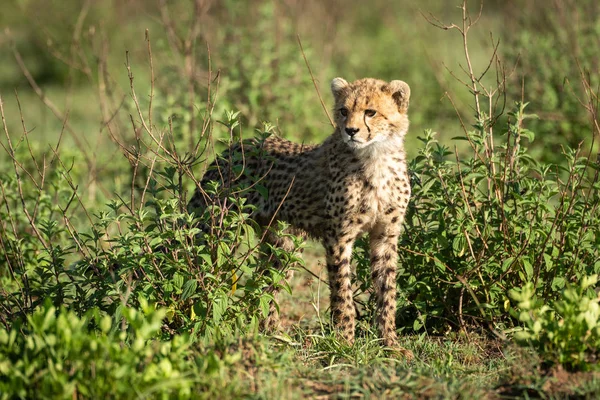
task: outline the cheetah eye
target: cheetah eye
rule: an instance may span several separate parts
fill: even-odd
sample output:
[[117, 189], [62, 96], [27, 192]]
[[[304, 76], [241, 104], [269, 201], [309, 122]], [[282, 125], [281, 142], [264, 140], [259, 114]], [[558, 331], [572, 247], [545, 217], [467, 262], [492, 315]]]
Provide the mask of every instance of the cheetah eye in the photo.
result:
[[366, 111], [365, 109], [365, 114], [367, 117], [371, 117], [375, 116], [377, 112], [376, 111], [371, 109], [367, 109]]
[[341, 108], [339, 111], [342, 116], [345, 117], [348, 115], [348, 110], [345, 108]]

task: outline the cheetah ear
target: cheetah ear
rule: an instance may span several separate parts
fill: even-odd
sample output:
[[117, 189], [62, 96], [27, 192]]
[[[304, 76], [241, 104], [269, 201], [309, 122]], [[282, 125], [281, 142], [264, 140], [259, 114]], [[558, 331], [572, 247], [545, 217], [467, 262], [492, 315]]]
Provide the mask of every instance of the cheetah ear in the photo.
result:
[[339, 97], [340, 93], [341, 95], [349, 85], [349, 83], [344, 79], [339, 77], [335, 77], [331, 82], [331, 91], [335, 98]]
[[410, 88], [408, 84], [400, 80], [392, 80], [388, 85], [392, 93], [392, 97], [398, 106], [400, 113], [406, 113], [408, 109], [409, 104], [410, 92]]

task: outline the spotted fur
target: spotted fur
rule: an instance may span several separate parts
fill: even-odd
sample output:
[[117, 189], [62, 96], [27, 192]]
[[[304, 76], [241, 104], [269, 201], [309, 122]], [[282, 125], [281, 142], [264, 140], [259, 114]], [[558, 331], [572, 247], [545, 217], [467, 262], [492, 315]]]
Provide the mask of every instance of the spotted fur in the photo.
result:
[[[409, 124], [407, 115], [410, 93], [409, 85], [401, 81], [386, 82], [368, 78], [349, 83], [341, 78], [335, 78], [330, 85], [335, 101], [334, 113], [336, 127], [334, 133], [319, 146], [310, 146], [294, 143], [273, 135], [262, 141], [254, 140], [232, 147], [227, 154], [218, 161], [220, 169], [209, 169], [202, 181], [223, 180], [226, 187], [231, 184], [230, 175], [219, 172], [227, 169], [232, 154], [244, 153], [252, 156], [236, 158], [244, 160], [246, 170], [268, 190], [267, 199], [255, 191], [248, 192], [248, 202], [256, 206], [254, 218], [263, 227], [273, 220], [281, 220], [290, 224], [294, 233], [307, 234], [321, 241], [325, 247], [331, 294], [331, 311], [335, 326], [349, 343], [354, 341], [355, 315], [351, 284], [351, 258], [353, 245], [358, 236], [369, 233], [372, 277], [377, 301], [377, 324], [386, 346], [397, 346], [395, 323], [397, 244], [411, 192], [407, 171], [404, 140]], [[190, 209], [205, 207], [208, 200], [201, 190], [197, 190], [190, 203]], [[267, 238], [271, 243], [289, 249], [293, 248], [290, 240], [269, 234]], [[273, 307], [266, 326], [272, 325], [277, 318]]]

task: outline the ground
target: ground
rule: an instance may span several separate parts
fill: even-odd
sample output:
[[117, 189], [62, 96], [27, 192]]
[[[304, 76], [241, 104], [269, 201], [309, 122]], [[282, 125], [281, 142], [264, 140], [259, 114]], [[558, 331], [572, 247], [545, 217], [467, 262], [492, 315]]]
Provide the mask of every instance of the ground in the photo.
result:
[[[306, 270], [299, 269], [291, 283], [292, 295], [285, 292], [280, 296], [281, 320], [281, 331], [272, 337], [267, 345], [251, 344], [243, 359], [253, 365], [244, 376], [255, 394], [285, 398], [314, 398], [318, 399], [343, 398], [472, 398], [490, 399], [533, 397], [568, 398], [591, 398], [600, 393], [600, 373], [570, 373], [562, 369], [543, 366], [537, 357], [529, 351], [494, 338], [473, 333], [467, 334], [451, 333], [447, 336], [409, 335], [400, 335], [400, 344], [413, 351], [415, 359], [410, 362], [393, 358], [381, 350], [381, 345], [372, 339], [358, 338], [353, 348], [341, 345], [320, 327], [328, 322], [329, 291], [327, 285], [327, 274], [322, 247], [310, 241], [305, 250]], [[280, 355], [291, 349], [288, 359], [272, 367], [258, 366], [251, 361], [262, 351]]]

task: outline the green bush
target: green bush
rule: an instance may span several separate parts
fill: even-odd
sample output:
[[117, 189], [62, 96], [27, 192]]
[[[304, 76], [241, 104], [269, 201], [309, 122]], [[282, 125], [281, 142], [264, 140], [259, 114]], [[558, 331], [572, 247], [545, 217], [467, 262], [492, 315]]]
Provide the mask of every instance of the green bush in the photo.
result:
[[516, 309], [512, 311], [524, 325], [524, 330], [516, 332], [514, 336], [517, 343], [535, 348], [543, 360], [551, 364], [560, 364], [572, 370], [598, 370], [598, 365], [595, 361], [600, 351], [600, 299], [593, 289], [597, 285], [598, 275], [583, 276], [578, 284], [570, 284], [562, 291], [558, 299], [551, 301], [542, 301], [536, 296], [533, 284], [529, 283], [521, 288], [510, 290], [510, 297], [517, 302]]
[[[263, 289], [281, 280], [281, 271], [270, 275], [263, 247], [256, 245], [253, 222], [247, 218], [249, 210], [240, 196], [229, 198], [229, 206], [225, 209], [213, 206], [200, 215], [189, 214], [182, 206], [180, 198], [161, 199], [163, 191], [173, 192], [178, 186], [175, 168], [156, 172], [162, 183], [151, 180], [144, 206], [134, 210], [123, 200], [113, 201], [107, 210], [89, 218], [93, 225], [80, 231], [72, 230], [71, 221], [64, 212], [66, 204], [72, 201], [73, 192], [60, 197], [60, 175], [49, 181], [57, 192], [42, 190], [25, 203], [26, 209], [34, 210], [36, 204], [41, 210], [30, 223], [19, 201], [17, 182], [13, 179], [4, 180], [4, 198], [8, 207], [0, 212], [14, 227], [14, 231], [5, 230], [6, 256], [0, 262], [6, 284], [0, 294], [2, 320], [11, 321], [18, 315], [23, 316], [48, 299], [57, 307], [65, 306], [81, 315], [96, 307], [112, 314], [122, 305], [136, 306], [138, 297], [167, 308], [168, 328], [180, 332], [192, 331], [208, 341], [215, 335], [226, 335], [238, 330], [245, 332], [255, 330], [259, 315], [266, 315], [272, 295]], [[209, 224], [216, 219], [221, 222], [207, 234], [197, 227]], [[288, 259], [290, 266], [298, 257], [278, 250], [275, 256]], [[44, 199], [57, 198], [56, 212], [47, 214], [52, 208]], [[29, 233], [31, 229], [39, 232], [39, 236]], [[242, 253], [235, 253], [242, 246]]]
[[64, 307], [57, 309], [48, 301], [27, 317], [27, 324], [16, 326], [10, 331], [0, 327], [0, 398], [73, 398], [77, 397], [94, 398], [123, 398], [134, 393], [142, 397], [175, 396], [189, 396], [196, 376], [200, 369], [189, 355], [191, 340], [186, 336], [177, 336], [167, 342], [158, 341], [166, 310], [156, 310], [142, 299], [140, 310], [128, 307], [120, 307], [118, 313], [123, 319], [112, 317], [97, 310], [89, 310], [83, 318]]
[[[164, 66], [177, 64], [169, 58], [165, 64], [157, 64], [156, 96], [151, 109], [148, 97], [136, 94], [132, 86], [130, 100], [113, 103], [110, 76], [100, 76], [98, 85], [107, 90], [99, 106], [111, 121], [102, 123], [125, 157], [120, 158], [103, 151], [91, 160], [88, 148], [53, 145], [50, 151], [24, 134], [17, 137], [1, 114], [7, 139], [5, 157], [0, 165], [0, 265], [1, 377], [14, 373], [0, 391], [7, 397], [87, 397], [174, 396], [190, 396], [190, 388], [222, 389], [220, 396], [240, 386], [226, 382], [223, 365], [241, 358], [235, 351], [232, 361], [224, 348], [193, 359], [204, 351], [193, 346], [219, 346], [257, 331], [258, 320], [266, 316], [273, 297], [268, 289], [281, 284], [285, 271], [275, 271], [266, 254], [281, 259], [286, 267], [297, 261], [297, 254], [266, 247], [255, 233], [255, 223], [248, 218], [251, 209], [237, 193], [225, 196], [227, 206], [218, 203], [194, 214], [187, 211], [187, 189], [195, 190], [198, 182], [191, 169], [211, 154], [214, 136], [225, 137], [228, 146], [238, 139], [239, 113], [225, 113], [221, 102], [216, 110], [198, 96], [190, 101], [206, 107], [206, 113], [197, 111], [195, 103], [190, 111], [186, 90], [190, 87], [199, 88], [199, 81], [182, 81]], [[231, 84], [224, 78], [222, 88], [227, 93], [241, 83], [238, 94], [257, 97], [265, 84], [274, 82], [267, 68], [257, 68], [256, 73], [267, 73], [259, 79], [237, 76]], [[302, 64], [297, 63], [277, 81], [282, 85], [291, 76], [298, 78]], [[204, 372], [217, 371], [223, 379], [203, 380]], [[99, 186], [104, 196], [82, 197]], [[209, 195], [222, 191], [217, 184], [204, 188]], [[101, 174], [111, 175], [113, 169], [121, 172], [109, 183]], [[105, 206], [93, 202], [105, 197], [113, 198]], [[286, 47], [287, 63], [296, 47]], [[254, 99], [253, 107], [263, 107], [266, 101]], [[225, 116], [218, 126], [212, 112]], [[121, 118], [121, 106], [130, 112], [129, 118]], [[264, 64], [275, 62], [267, 50]], [[78, 135], [67, 122], [63, 122], [71, 134]], [[250, 40], [238, 45], [251, 49]], [[216, 91], [208, 90], [208, 98], [215, 98]], [[273, 12], [264, 4], [261, 12]], [[82, 63], [90, 55], [81, 52]], [[238, 103], [235, 93], [227, 97]], [[273, 226], [281, 233], [285, 226]], [[211, 225], [209, 232], [199, 229]]]
[[[29, 171], [36, 170], [34, 159], [43, 159], [44, 155], [32, 156], [22, 143], [13, 154], [16, 162], [11, 168], [6, 164], [0, 172], [2, 202], [0, 217], [2, 256], [0, 260], [0, 320], [4, 324], [0, 331], [0, 398], [27, 397], [60, 398], [77, 396], [88, 397], [170, 396], [189, 397], [192, 389], [206, 387], [209, 391], [227, 383], [218, 380], [208, 383], [202, 375], [211, 371], [221, 373], [225, 365], [241, 357], [235, 351], [230, 361], [226, 352], [214, 350], [199, 358], [193, 355], [203, 352], [190, 346], [222, 346], [257, 331], [259, 320], [267, 316], [273, 296], [267, 288], [282, 285], [285, 271], [274, 271], [267, 255], [281, 259], [285, 269], [299, 260], [296, 253], [266, 247], [255, 233], [255, 223], [249, 219], [250, 208], [240, 194], [246, 188], [235, 188], [225, 199], [227, 203], [216, 203], [194, 214], [187, 211], [182, 178], [188, 172], [183, 165], [149, 168], [146, 186], [135, 189], [127, 201], [119, 197], [97, 213], [90, 213], [79, 198], [71, 171], [65, 167], [59, 154], [56, 159], [58, 166], [44, 171], [41, 185]], [[208, 195], [216, 195], [223, 190], [215, 183], [204, 188]], [[238, 122], [235, 113], [230, 113], [225, 123], [230, 131]], [[281, 234], [286, 226], [273, 226]], [[202, 231], [202, 226], [211, 226], [210, 230]]]

